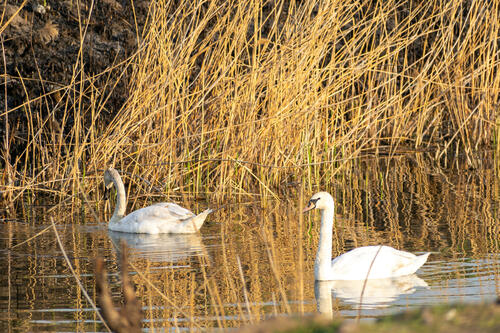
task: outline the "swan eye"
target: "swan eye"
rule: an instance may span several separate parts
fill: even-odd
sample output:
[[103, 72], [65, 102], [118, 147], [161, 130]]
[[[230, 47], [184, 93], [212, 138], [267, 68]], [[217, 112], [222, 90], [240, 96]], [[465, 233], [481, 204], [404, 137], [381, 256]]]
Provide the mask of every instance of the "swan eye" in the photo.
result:
[[320, 198], [315, 198], [317, 199], [310, 199], [309, 203], [313, 205], [314, 208], [313, 209], [317, 208], [316, 207], [316, 205]]

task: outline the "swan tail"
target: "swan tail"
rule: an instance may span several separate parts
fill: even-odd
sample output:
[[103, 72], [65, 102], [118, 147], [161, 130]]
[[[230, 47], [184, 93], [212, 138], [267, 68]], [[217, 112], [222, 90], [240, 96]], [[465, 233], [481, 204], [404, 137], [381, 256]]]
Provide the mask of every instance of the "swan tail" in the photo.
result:
[[403, 276], [403, 275], [407, 275], [415, 273], [420, 267], [424, 265], [427, 260], [429, 255], [430, 255], [430, 252], [429, 252], [422, 255], [418, 256], [411, 262], [398, 270], [396, 275]]
[[190, 219], [190, 223], [192, 223], [193, 224], [195, 229], [198, 230], [201, 228], [204, 222], [207, 217], [207, 215], [214, 211], [213, 209], [206, 209], [206, 210], [197, 215]]

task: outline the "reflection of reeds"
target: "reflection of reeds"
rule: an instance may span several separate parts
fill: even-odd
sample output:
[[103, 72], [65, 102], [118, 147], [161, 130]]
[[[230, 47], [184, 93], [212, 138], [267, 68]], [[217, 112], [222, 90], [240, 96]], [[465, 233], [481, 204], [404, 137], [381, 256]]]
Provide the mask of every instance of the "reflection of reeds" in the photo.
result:
[[[201, 235], [211, 235], [203, 240], [211, 259], [209, 264], [205, 255], [184, 259], [173, 266], [141, 257], [130, 260], [131, 278], [137, 287], [137, 296], [144, 307], [144, 328], [183, 328], [238, 327], [254, 321], [258, 322], [276, 314], [315, 313], [313, 268], [319, 233], [318, 216], [302, 217], [300, 207], [310, 192], [296, 193], [292, 191], [276, 200], [269, 199], [259, 205], [231, 205], [215, 213], [201, 231]], [[332, 188], [325, 186], [337, 199], [337, 215], [334, 233], [333, 256], [339, 255], [354, 246], [384, 244], [411, 251], [435, 251], [429, 260], [452, 260], [457, 262], [462, 258], [483, 258], [488, 254], [500, 252], [497, 206], [497, 176], [485, 155], [482, 167], [463, 171], [467, 162], [456, 161], [451, 169], [437, 166], [431, 154], [422, 153], [403, 157], [358, 160], [348, 163]], [[42, 307], [50, 309], [53, 303], [66, 302], [65, 307], [77, 309], [76, 314], [69, 317], [73, 320], [96, 319], [93, 312], [85, 311], [87, 304], [62, 258], [52, 232], [43, 232], [23, 245], [12, 247], [44, 229], [33, 229], [43, 218], [44, 210], [34, 207], [28, 224], [9, 222], [12, 238], [10, 271], [14, 273], [19, 265], [25, 265], [25, 276], [12, 290], [12, 299], [25, 300], [19, 303], [29, 309], [20, 314], [23, 329], [34, 330], [29, 317], [50, 320], [50, 316], [34, 311]], [[101, 229], [86, 231], [75, 221], [92, 222], [93, 216], [86, 219], [75, 215], [71, 205], [61, 205], [50, 213], [58, 216], [58, 230], [75, 272], [87, 290], [93, 287], [93, 279], [85, 274], [93, 271], [93, 264], [85, 259], [103, 255], [108, 258], [111, 293], [116, 303], [118, 293], [116, 255], [107, 233]], [[445, 280], [461, 277], [465, 269], [457, 264], [457, 269], [439, 277]], [[16, 254], [30, 254], [25, 262], [16, 261]], [[498, 282], [500, 266], [490, 267]], [[81, 321], [77, 324], [82, 331], [92, 329]], [[346, 307], [334, 301], [334, 311]], [[102, 211], [97, 212], [101, 221], [107, 220]], [[57, 279], [46, 276], [60, 275]], [[94, 330], [103, 329], [97, 324]]]
[[[485, 242], [480, 242], [475, 245], [481, 248], [479, 253], [494, 252], [499, 245], [496, 239], [499, 232], [495, 215], [496, 203], [494, 188], [497, 181], [495, 173], [486, 165], [480, 169], [460, 171], [466, 169], [463, 164], [450, 169], [439, 168], [427, 154], [418, 154], [411, 157], [360, 161], [358, 165], [363, 170], [359, 173], [350, 175], [342, 184], [343, 191], [338, 198], [344, 217], [344, 223], [349, 226], [346, 230], [351, 238], [357, 232], [357, 238], [380, 236], [381, 232], [391, 234], [391, 243], [398, 247], [404, 245], [411, 239], [415, 248], [450, 246], [457, 250], [474, 250], [462, 242], [469, 242], [467, 234], [475, 235], [474, 239], [485, 238]], [[364, 229], [352, 223], [356, 221], [367, 221]], [[453, 244], [448, 243], [451, 238]]]
[[114, 332], [121, 333], [136, 333], [141, 332], [141, 322], [142, 316], [141, 305], [136, 298], [134, 288], [130, 281], [128, 273], [128, 258], [126, 245], [122, 241], [121, 248], [121, 273], [123, 293], [124, 300], [124, 304], [119, 311], [116, 310], [112, 300], [107, 279], [106, 272], [103, 259], [99, 256], [96, 260], [95, 276], [96, 282], [96, 291], [97, 297], [100, 307], [100, 311], [106, 323]]
[[[101, 319], [109, 332], [109, 328], [103, 318], [99, 313], [93, 301], [89, 296], [80, 280], [79, 275], [75, 270], [72, 265], [69, 259], [56, 227], [56, 225], [53, 218], [51, 216], [50, 221], [51, 219], [52, 228], [56, 237], [57, 242], [65, 260], [68, 267], [71, 273], [82, 293], [84, 295], [88, 302], [96, 312], [97, 316]], [[101, 278], [105, 276], [102, 267], [102, 261], [100, 269]], [[109, 307], [104, 311], [112, 311]], [[106, 292], [110, 293], [107, 289], [107, 283], [106, 285]], [[129, 293], [129, 299], [130, 297], [130, 291]], [[124, 271], [126, 274], [126, 269]], [[127, 287], [131, 288], [129, 285]], [[125, 277], [124, 280], [125, 283]], [[111, 305], [112, 308], [112, 302]]]
[[[146, 27], [142, 30], [137, 52], [116, 66], [96, 75], [87, 75], [83, 59], [75, 59], [74, 76], [69, 84], [56, 85], [45, 96], [31, 96], [26, 90], [26, 103], [0, 113], [5, 122], [3, 153], [5, 165], [3, 172], [5, 199], [13, 203], [30, 191], [40, 192], [77, 203], [81, 192], [92, 192], [100, 181], [102, 170], [111, 165], [129, 173], [134, 192], [143, 195], [156, 186], [171, 195], [185, 193], [217, 199], [258, 193], [273, 196], [276, 187], [289, 177], [317, 182], [327, 180], [351, 159], [366, 153], [394, 153], [401, 150], [432, 150], [441, 161], [458, 151], [465, 152], [471, 165], [475, 166], [474, 153], [480, 146], [492, 146], [495, 112], [499, 103], [498, 21], [494, 3], [427, 0], [401, 4], [391, 0], [375, 6], [371, 1], [304, 3], [256, 1], [251, 7], [244, 3], [189, 1], [169, 2], [164, 0], [152, 2]], [[107, 105], [119, 78], [129, 82], [129, 95], [124, 105]], [[13, 145], [13, 128], [7, 125], [13, 112], [28, 120], [19, 128], [22, 144]], [[106, 116], [112, 106], [112, 119]], [[1, 30], [10, 22], [4, 21]]]

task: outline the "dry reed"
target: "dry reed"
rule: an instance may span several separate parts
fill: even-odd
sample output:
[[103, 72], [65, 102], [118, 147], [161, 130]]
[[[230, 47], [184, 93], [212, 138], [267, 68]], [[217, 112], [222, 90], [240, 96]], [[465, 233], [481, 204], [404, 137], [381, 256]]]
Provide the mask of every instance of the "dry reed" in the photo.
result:
[[[129, 58], [96, 75], [85, 74], [83, 58], [76, 59], [72, 82], [40, 96], [27, 97], [22, 105], [0, 112], [0, 118], [5, 119], [2, 190], [5, 200], [12, 204], [34, 193], [43, 193], [81, 205], [80, 193], [95, 192], [103, 169], [113, 166], [129, 174], [128, 180], [135, 192], [148, 195], [152, 192], [173, 196], [192, 195], [212, 200], [257, 195], [275, 198], [281, 184], [293, 181], [303, 181], [309, 184], [331, 181], [350, 160], [369, 153], [393, 155], [403, 151], [431, 150], [437, 162], [447, 161], [458, 152], [466, 154], [468, 166], [478, 166], [474, 153], [483, 147], [498, 147], [495, 125], [500, 93], [499, 7], [497, 2], [439, 0], [406, 2], [386, 1], [382, 3], [327, 1], [311, 2], [261, 1], [248, 2], [161, 0], [151, 2], [146, 24], [138, 33], [137, 51]], [[23, 149], [9, 155], [16, 128], [8, 126], [9, 114], [23, 113], [27, 122], [21, 130], [25, 131]], [[118, 80], [127, 80], [129, 95], [125, 103], [109, 111], [106, 103], [113, 95]], [[80, 21], [81, 41], [87, 31], [88, 21]], [[56, 106], [49, 107], [48, 96], [59, 95]], [[62, 108], [64, 117], [56, 120], [56, 111]], [[11, 22], [5, 19], [0, 31]], [[15, 77], [22, 82], [32, 78]]]

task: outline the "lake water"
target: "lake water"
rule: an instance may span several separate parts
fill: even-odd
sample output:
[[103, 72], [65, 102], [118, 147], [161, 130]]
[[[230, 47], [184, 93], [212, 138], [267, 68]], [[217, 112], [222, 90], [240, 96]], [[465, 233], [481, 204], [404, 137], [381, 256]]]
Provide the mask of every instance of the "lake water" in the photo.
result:
[[[88, 332], [105, 330], [72, 274], [58, 244], [49, 218], [53, 217], [65, 251], [78, 278], [94, 302], [94, 259], [98, 256], [105, 258], [111, 290], [116, 303], [121, 299], [119, 259], [115, 245], [124, 240], [130, 249], [129, 272], [138, 297], [144, 306], [144, 330], [200, 329], [241, 326], [279, 315], [315, 314], [319, 311], [333, 317], [351, 318], [373, 318], [414, 307], [443, 303], [466, 303], [493, 302], [500, 294], [500, 228], [498, 214], [499, 182], [494, 166], [486, 162], [473, 169], [431, 167], [426, 159], [418, 157], [361, 161], [335, 180], [321, 179], [337, 200], [333, 250], [335, 256], [357, 246], [384, 244], [415, 253], [432, 252], [427, 263], [415, 275], [399, 279], [368, 282], [360, 305], [359, 295], [362, 287], [359, 283], [337, 282], [314, 283], [313, 268], [319, 230], [319, 213], [299, 214], [300, 208], [319, 187], [285, 187], [276, 193], [279, 199], [272, 198], [232, 205], [211, 215], [199, 235], [155, 236], [109, 233], [104, 222], [110, 216], [101, 209], [97, 211], [100, 221], [96, 221], [89, 209], [62, 207], [46, 213], [49, 206], [25, 205], [19, 216], [1, 224], [0, 332], [30, 331]], [[198, 212], [207, 205], [196, 206], [188, 201], [182, 204]], [[8, 250], [7, 249], [41, 232], [34, 240]]]

